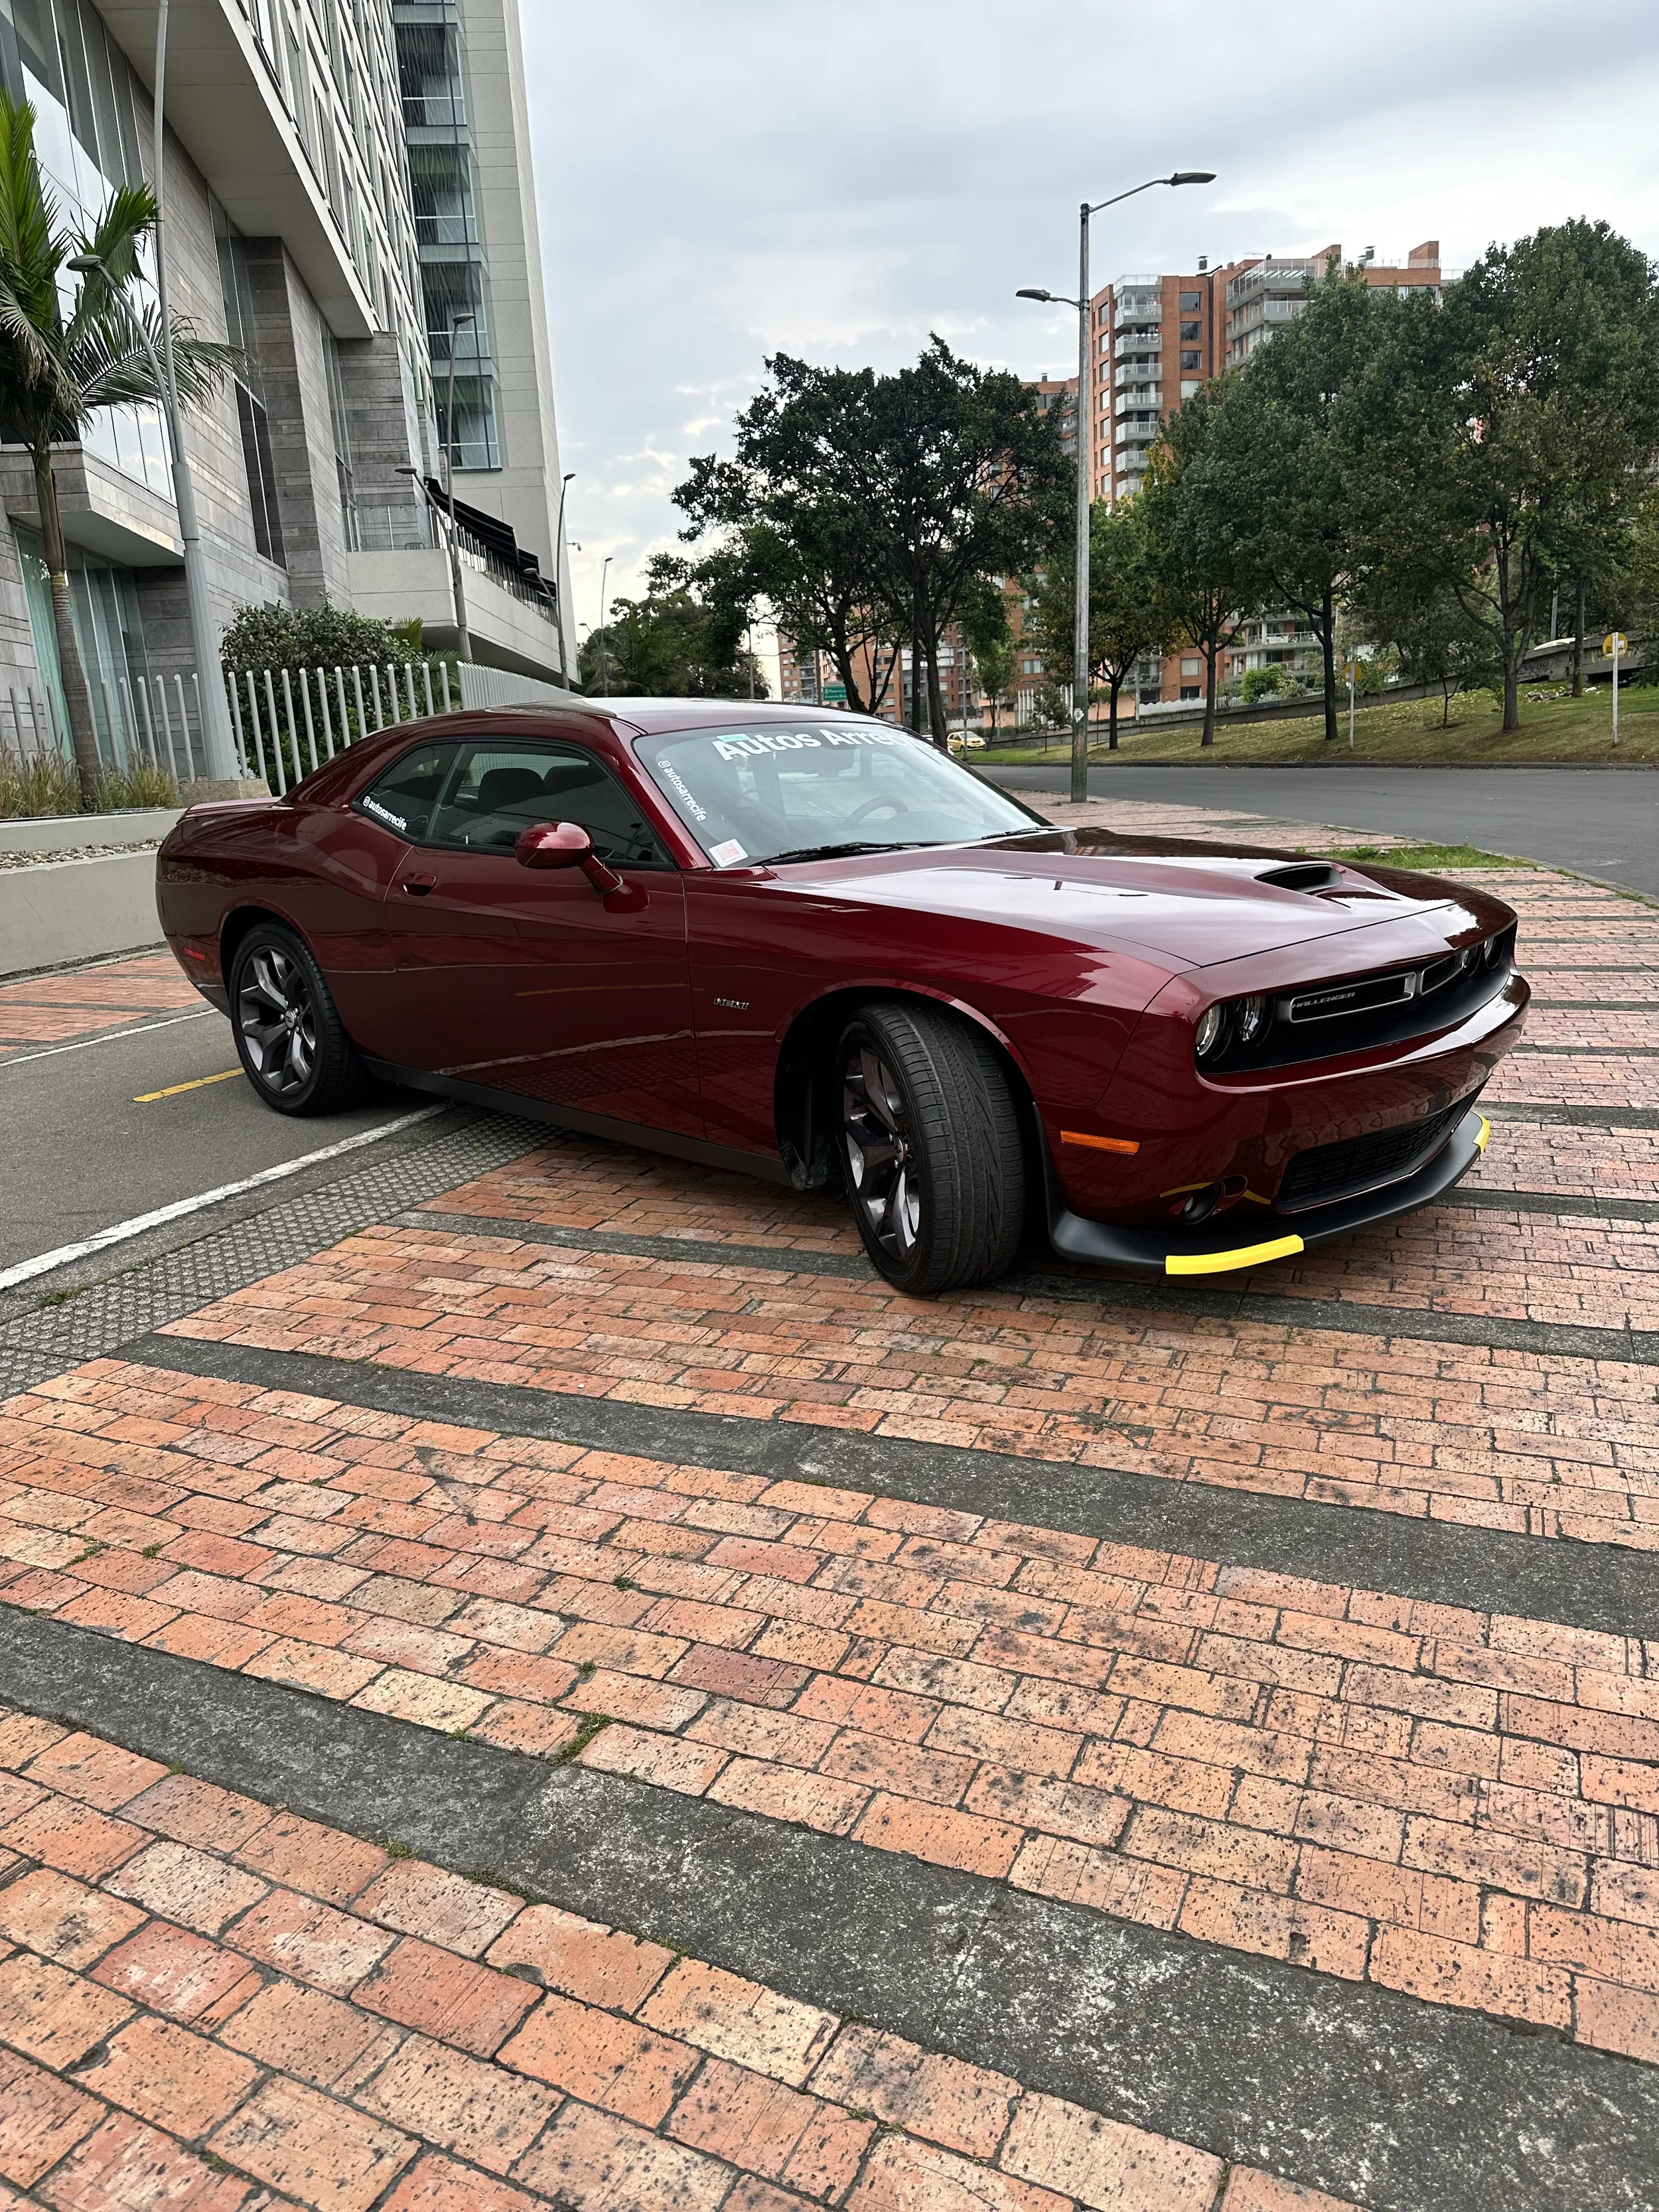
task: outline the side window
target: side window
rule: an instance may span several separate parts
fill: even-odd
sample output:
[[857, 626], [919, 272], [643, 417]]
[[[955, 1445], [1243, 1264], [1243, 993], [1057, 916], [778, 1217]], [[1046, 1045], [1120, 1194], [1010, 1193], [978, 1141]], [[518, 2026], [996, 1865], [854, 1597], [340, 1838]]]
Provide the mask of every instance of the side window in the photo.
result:
[[413, 843], [427, 842], [433, 813], [461, 746], [453, 742], [424, 744], [400, 756], [371, 787], [354, 802], [356, 811]]
[[667, 855], [633, 799], [606, 768], [580, 748], [564, 745], [481, 742], [459, 745], [422, 842], [507, 853], [526, 827], [555, 821], [574, 822], [589, 831], [596, 854], [611, 864], [667, 865]]

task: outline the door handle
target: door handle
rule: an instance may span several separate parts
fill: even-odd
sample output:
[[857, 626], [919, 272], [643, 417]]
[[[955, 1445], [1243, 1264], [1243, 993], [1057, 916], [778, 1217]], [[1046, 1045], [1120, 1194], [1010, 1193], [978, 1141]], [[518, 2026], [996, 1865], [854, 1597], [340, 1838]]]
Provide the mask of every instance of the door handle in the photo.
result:
[[435, 876], [428, 875], [404, 878], [403, 888], [410, 896], [424, 896], [436, 886], [437, 879]]

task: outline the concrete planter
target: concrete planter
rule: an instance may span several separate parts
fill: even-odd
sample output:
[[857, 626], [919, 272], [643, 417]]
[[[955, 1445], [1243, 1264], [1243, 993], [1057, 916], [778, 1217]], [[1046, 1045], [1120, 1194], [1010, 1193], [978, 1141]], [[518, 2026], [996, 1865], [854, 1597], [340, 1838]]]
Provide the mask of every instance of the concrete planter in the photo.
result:
[[55, 853], [91, 848], [161, 841], [180, 817], [182, 808], [134, 810], [102, 814], [0, 819], [0, 853]]
[[0, 870], [0, 976], [155, 945], [162, 937], [155, 904], [155, 860], [153, 850]]

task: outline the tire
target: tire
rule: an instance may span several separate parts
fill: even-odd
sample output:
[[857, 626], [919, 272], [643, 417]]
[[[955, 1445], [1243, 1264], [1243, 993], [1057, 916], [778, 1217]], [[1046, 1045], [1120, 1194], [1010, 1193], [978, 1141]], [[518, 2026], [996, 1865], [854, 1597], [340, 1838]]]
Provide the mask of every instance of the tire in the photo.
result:
[[877, 1269], [896, 1287], [917, 1297], [986, 1281], [1007, 1270], [1018, 1249], [1025, 1219], [1025, 1166], [1014, 1097], [994, 1046], [974, 1027], [946, 1011], [914, 1004], [884, 1004], [861, 1008], [842, 1036], [835, 1066], [845, 1185], [866, 1252]]
[[309, 950], [296, 933], [278, 923], [259, 923], [240, 942], [233, 963], [230, 990], [233, 1026], [240, 1063], [261, 1103], [282, 1115], [312, 1115], [336, 1112], [355, 1102], [364, 1087], [364, 1071], [343, 1029], [326, 984]]

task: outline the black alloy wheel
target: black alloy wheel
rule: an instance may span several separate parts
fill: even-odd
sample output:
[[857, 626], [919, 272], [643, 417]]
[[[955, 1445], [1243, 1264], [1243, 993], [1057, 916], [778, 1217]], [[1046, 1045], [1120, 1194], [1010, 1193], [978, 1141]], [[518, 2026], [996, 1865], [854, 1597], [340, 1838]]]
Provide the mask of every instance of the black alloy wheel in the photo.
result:
[[362, 1070], [317, 963], [296, 934], [276, 924], [259, 924], [242, 940], [234, 957], [231, 989], [234, 1028], [241, 1063], [262, 1103], [283, 1114], [301, 1115], [331, 1112], [351, 1103], [362, 1086]]
[[995, 1048], [984, 1034], [951, 1012], [915, 1001], [872, 1006], [861, 1010], [843, 1034], [837, 1058], [844, 1170], [848, 1198], [867, 1253], [879, 1272], [896, 1286], [918, 1296], [985, 1280], [1007, 1269], [1019, 1244], [1026, 1208], [1024, 1161], [1012, 1091]]

